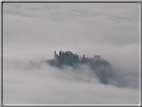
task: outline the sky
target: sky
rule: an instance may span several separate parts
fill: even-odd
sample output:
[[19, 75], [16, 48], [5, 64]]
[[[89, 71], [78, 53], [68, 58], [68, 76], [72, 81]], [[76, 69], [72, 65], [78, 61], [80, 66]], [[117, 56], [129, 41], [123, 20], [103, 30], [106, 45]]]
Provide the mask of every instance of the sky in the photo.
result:
[[[138, 104], [139, 102], [139, 39], [139, 4], [135, 3], [64, 3], [3, 3], [3, 37], [4, 45], [3, 43], [4, 73], [3, 77], [4, 79], [4, 104]], [[54, 59], [54, 51], [59, 52], [60, 50], [65, 51], [71, 51], [81, 56], [93, 57], [96, 54], [109, 61], [116, 71], [117, 79], [112, 80], [112, 84], [105, 85], [100, 83], [96, 77], [90, 77], [90, 68], [87, 66], [81, 66], [77, 71], [79, 72], [73, 72], [73, 68], [65, 67], [62, 71], [43, 62], [49, 59]], [[121, 87], [117, 86], [118, 81], [119, 83], [125, 82], [126, 87]], [[91, 81], [89, 83], [85, 80]]]

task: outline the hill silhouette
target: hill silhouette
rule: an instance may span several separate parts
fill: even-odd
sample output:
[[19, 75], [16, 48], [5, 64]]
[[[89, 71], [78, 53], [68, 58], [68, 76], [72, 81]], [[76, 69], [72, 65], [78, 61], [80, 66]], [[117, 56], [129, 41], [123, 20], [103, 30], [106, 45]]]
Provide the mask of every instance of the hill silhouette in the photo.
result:
[[47, 61], [48, 64], [50, 65], [58, 68], [61, 69], [65, 66], [69, 66], [75, 69], [80, 65], [82, 64], [86, 64], [89, 65], [89, 66], [91, 69], [94, 74], [95, 72], [95, 75], [97, 75], [100, 81], [104, 84], [108, 84], [110, 78], [111, 79], [113, 77], [113, 73], [110, 63], [106, 60], [101, 58], [100, 55], [94, 55], [94, 57], [93, 58], [89, 58], [85, 57], [85, 55], [82, 56], [84, 57], [80, 57], [80, 56], [76, 54], [71, 52], [71, 51], [62, 52], [62, 51], [59, 52], [59, 56], [57, 53], [56, 55], [56, 51], [54, 51], [54, 59], [48, 60]]

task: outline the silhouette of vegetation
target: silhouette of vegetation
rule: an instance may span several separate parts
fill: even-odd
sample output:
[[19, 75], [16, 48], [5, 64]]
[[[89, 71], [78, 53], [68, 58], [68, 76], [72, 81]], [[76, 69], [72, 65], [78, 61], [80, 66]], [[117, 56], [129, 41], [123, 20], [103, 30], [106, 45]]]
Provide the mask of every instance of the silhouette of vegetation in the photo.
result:
[[79, 55], [75, 54], [71, 53], [73, 52], [68, 51], [64, 52], [60, 51], [58, 56], [56, 53], [56, 51], [54, 51], [54, 59], [50, 60], [46, 60], [48, 61], [46, 62], [52, 66], [62, 69], [64, 65], [65, 66], [69, 66], [74, 68], [75, 69], [79, 66], [77, 65], [85, 64], [89, 65], [92, 70], [92, 72], [96, 74], [99, 78], [100, 81], [104, 84], [108, 84], [109, 79], [113, 77], [113, 74], [110, 63], [106, 60], [102, 59], [99, 55], [94, 55], [94, 57], [93, 58], [89, 58], [85, 57], [85, 55], [82, 56], [84, 57], [79, 57]]

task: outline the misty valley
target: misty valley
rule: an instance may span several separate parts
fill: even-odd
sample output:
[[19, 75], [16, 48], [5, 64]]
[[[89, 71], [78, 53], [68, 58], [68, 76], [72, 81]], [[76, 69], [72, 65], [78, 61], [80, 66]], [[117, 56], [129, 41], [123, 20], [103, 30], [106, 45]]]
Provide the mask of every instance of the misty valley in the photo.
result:
[[60, 104], [123, 104], [140, 104], [140, 98], [140, 72], [141, 67], [140, 64], [140, 35], [139, 37], [140, 19], [139, 15], [140, 7], [138, 1], [131, 3], [112, 3], [94, 2], [76, 3], [72, 1], [67, 3], [59, 2], [55, 1], [46, 3], [41, 1], [37, 3], [31, 2], [13, 2], [2, 2], [2, 28], [3, 26], [2, 41], [2, 66], [3, 94], [3, 103], [6, 104]]
[[[42, 104], [92, 104], [113, 103], [115, 104], [119, 102], [124, 103], [134, 103], [138, 101], [138, 89], [139, 83], [138, 81], [139, 75], [136, 71], [135, 73], [129, 72], [121, 72], [113, 67], [113, 66], [109, 61], [104, 59], [100, 55], [96, 55], [90, 58], [84, 55], [80, 56], [70, 51], [64, 51], [66, 52], [59, 51], [59, 54], [56, 54], [56, 50], [53, 55], [53, 59], [37, 60], [33, 60], [9, 62], [4, 64], [4, 88], [5, 98], [7, 98], [6, 103], [12, 103], [10, 104], [16, 103], [20, 104], [23, 103], [27, 104], [27, 103], [31, 104], [32, 103], [37, 104], [35, 103]], [[110, 98], [106, 99], [107, 96], [110, 96]], [[11, 96], [15, 97], [11, 100]], [[131, 98], [130, 100], [127, 98]], [[11, 90], [13, 91], [6, 91]], [[33, 99], [35, 100], [28, 100]]]

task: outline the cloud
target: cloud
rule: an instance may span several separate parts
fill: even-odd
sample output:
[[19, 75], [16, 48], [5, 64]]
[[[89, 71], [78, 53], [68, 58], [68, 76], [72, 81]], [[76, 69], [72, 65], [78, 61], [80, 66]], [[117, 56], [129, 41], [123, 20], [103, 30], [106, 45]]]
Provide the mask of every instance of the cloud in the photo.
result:
[[[47, 3], [43, 4], [25, 3], [21, 4], [17, 3], [4, 3], [4, 13], [3, 17], [4, 19], [3, 23], [4, 37], [3, 39], [4, 43], [4, 92], [4, 103], [36, 103], [40, 104], [63, 103], [74, 104], [79, 103], [92, 104], [90, 103], [100, 104], [105, 103], [110, 104], [138, 103], [139, 95], [138, 83], [139, 67], [139, 4], [121, 4], [117, 3], [111, 4], [106, 3], [98, 4], [93, 3], [69, 4], [57, 4]], [[116, 80], [110, 85], [104, 85], [99, 82], [96, 76], [92, 78], [91, 76], [90, 69], [86, 66], [81, 66], [81, 68], [77, 70], [77, 73], [73, 72], [72, 68], [66, 68], [62, 71], [44, 64], [42, 61], [53, 58], [53, 53], [56, 49], [57, 53], [61, 50], [66, 51], [71, 51], [80, 55], [82, 57], [84, 53], [88, 57], [92, 57], [96, 54], [109, 61], [117, 72], [116, 73]], [[128, 87], [125, 88], [116, 87], [119, 81]], [[32, 64], [28, 62], [32, 60]]]
[[[24, 70], [21, 65], [21, 68], [11, 68], [14, 66], [8, 67], [9, 70], [6, 69], [6, 72], [4, 72], [4, 104], [137, 104], [139, 100], [138, 99], [138, 89], [136, 88], [122, 88], [116, 87], [112, 85], [104, 85], [99, 83], [97, 79], [98, 78], [94, 78], [90, 79], [89, 72], [87, 67], [81, 69], [79, 69], [83, 71], [81, 75], [75, 72], [73, 72], [71, 68], [66, 68], [65, 71], [61, 71], [55, 68], [49, 66], [44, 63], [38, 68], [36, 67], [38, 66], [31, 66], [31, 68], [26, 67], [25, 65], [26, 70]], [[88, 80], [87, 79], [92, 81], [85, 81], [82, 79]]]
[[[84, 4], [71, 4], [67, 4], [69, 5], [63, 4], [49, 4], [31, 4], [25, 3], [27, 4], [5, 4], [4, 7], [4, 24], [6, 29], [4, 29], [5, 33], [10, 31], [11, 36], [14, 35], [18, 40], [24, 36], [25, 37], [34, 36], [39, 39], [39, 34], [42, 39], [46, 37], [47, 37], [45, 40], [50, 37], [50, 42], [52, 39], [52, 41], [56, 40], [57, 44], [61, 37], [63, 39], [70, 43], [74, 40], [78, 40], [81, 37], [86, 40], [87, 40], [98, 43], [113, 44], [120, 45], [118, 44], [138, 43], [139, 35], [139, 4]], [[78, 16], [78, 14], [82, 15], [83, 16]], [[14, 27], [11, 25], [15, 24], [15, 26]], [[21, 22], [19, 23], [14, 23], [16, 22]], [[13, 33], [15, 34], [11, 34], [11, 32]], [[15, 9], [10, 9], [13, 8]], [[36, 33], [35, 31], [36, 28]]]

